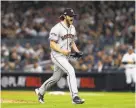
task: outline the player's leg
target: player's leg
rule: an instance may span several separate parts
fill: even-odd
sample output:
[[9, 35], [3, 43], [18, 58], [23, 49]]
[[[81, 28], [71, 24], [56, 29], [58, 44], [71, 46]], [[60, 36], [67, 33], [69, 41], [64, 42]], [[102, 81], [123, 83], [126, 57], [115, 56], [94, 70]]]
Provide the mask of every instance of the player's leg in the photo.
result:
[[136, 93], [136, 66], [133, 71], [134, 73], [134, 86], [135, 88], [134, 89]]
[[40, 103], [44, 103], [43, 97], [46, 91], [58, 81], [59, 81], [59, 80], [63, 75], [64, 72], [58, 67], [59, 66], [54, 65], [54, 71], [52, 76], [42, 84], [40, 88], [34, 90], [37, 92], [35, 93], [39, 95], [39, 101]]
[[131, 73], [131, 69], [127, 68], [125, 71], [126, 81], [128, 90], [131, 90], [131, 84], [132, 80]]
[[75, 103], [78, 104], [84, 103], [84, 100], [80, 99], [78, 96], [77, 82], [74, 69], [73, 67], [68, 61], [65, 57], [61, 56], [62, 57], [57, 57], [57, 58], [52, 55], [52, 61], [58, 66], [66, 73], [67, 73], [67, 80], [70, 92], [71, 92], [72, 99], [77, 102]]
[[130, 73], [131, 69], [126, 69], [125, 72], [126, 78], [126, 82], [127, 84], [131, 84], [132, 80], [131, 75], [131, 71]]
[[136, 84], [136, 68], [133, 68], [133, 70], [131, 74], [132, 74], [132, 78], [134, 83]]
[[133, 93], [135, 90], [136, 78], [136, 68], [132, 68], [131, 77], [132, 75], [132, 84], [131, 85]]
[[63, 73], [62, 71], [58, 66], [54, 65], [54, 70], [53, 74], [49, 79], [45, 81], [39, 89], [41, 94], [44, 95], [45, 91], [46, 91], [58, 81], [60, 81], [58, 80], [62, 77]]

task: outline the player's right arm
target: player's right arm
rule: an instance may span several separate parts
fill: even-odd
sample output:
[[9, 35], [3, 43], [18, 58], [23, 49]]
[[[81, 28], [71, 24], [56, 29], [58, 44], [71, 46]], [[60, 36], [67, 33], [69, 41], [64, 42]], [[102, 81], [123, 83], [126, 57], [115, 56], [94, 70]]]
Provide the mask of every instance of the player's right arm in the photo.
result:
[[62, 55], [67, 55], [71, 52], [67, 50], [62, 50], [60, 47], [55, 41], [51, 40], [50, 43], [50, 47], [54, 50], [58, 52], [64, 54]]

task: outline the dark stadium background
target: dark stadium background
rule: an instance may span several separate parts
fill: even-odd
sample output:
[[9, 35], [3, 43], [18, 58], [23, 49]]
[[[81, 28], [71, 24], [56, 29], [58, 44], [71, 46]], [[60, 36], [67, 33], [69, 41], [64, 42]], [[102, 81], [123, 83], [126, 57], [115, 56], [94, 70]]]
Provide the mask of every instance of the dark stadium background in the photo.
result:
[[[59, 21], [59, 17], [63, 12], [66, 7], [73, 8], [75, 12], [79, 15], [75, 20], [74, 24], [76, 28], [77, 33], [78, 41], [76, 42], [80, 50], [84, 52], [84, 56], [81, 60], [76, 61], [72, 59], [71, 62], [75, 69], [78, 77], [78, 85], [80, 89], [87, 90], [127, 90], [126, 86], [125, 81], [124, 69], [120, 67], [123, 54], [126, 52], [128, 47], [132, 45], [135, 49], [135, 29], [136, 31], [135, 22], [135, 1], [96, 1], [98, 2], [90, 1], [38, 1], [2, 1], [1, 4], [1, 76], [1, 85], [2, 89], [32, 89], [41, 85], [41, 83], [49, 77], [53, 71], [53, 65], [50, 59], [50, 49], [48, 40], [50, 29]], [[54, 89], [67, 89], [66, 80], [64, 76]], [[134, 51], [136, 52], [136, 48]]]

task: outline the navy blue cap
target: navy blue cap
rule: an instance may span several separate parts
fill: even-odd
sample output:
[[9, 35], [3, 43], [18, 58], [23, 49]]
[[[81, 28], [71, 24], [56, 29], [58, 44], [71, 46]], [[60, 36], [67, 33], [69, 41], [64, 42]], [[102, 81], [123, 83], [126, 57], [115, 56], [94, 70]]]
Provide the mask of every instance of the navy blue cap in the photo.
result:
[[73, 9], [69, 8], [67, 8], [65, 9], [63, 14], [66, 15], [71, 16], [69, 17], [74, 17], [78, 15], [76, 14], [75, 14]]
[[132, 46], [128, 46], [128, 50], [133, 50], [133, 47]]

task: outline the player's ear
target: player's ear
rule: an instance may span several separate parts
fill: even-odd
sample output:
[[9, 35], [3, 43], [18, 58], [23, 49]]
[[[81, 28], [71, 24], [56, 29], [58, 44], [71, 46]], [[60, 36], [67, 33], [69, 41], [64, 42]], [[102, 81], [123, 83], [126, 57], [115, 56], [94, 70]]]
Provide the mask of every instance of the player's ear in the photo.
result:
[[67, 17], [65, 14], [64, 16], [65, 20]]
[[65, 20], [64, 15], [62, 15], [58, 18], [61, 20], [64, 20], [64, 18]]

